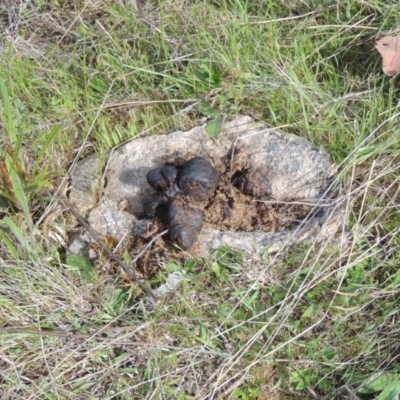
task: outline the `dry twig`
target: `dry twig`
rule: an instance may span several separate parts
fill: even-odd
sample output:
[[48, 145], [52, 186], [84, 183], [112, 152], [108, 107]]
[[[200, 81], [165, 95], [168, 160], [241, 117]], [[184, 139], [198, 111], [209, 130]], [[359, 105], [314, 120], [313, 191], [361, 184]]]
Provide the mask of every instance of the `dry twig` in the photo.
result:
[[78, 221], [89, 233], [93, 238], [99, 245], [107, 256], [112, 260], [117, 263], [128, 276], [132, 278], [146, 294], [152, 297], [156, 301], [158, 300], [157, 296], [152, 292], [150, 288], [146, 285], [137, 277], [136, 272], [131, 262], [129, 266], [128, 266], [123, 263], [104, 243], [99, 236], [95, 231], [83, 218], [69, 201], [66, 197], [62, 197], [62, 201], [68, 208]]

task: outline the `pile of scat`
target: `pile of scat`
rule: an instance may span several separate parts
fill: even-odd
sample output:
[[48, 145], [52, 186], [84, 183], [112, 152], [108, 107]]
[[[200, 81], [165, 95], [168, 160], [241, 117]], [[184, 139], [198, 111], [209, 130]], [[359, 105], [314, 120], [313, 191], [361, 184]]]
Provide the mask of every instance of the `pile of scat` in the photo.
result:
[[[143, 204], [146, 217], [149, 221], [149, 237], [167, 227], [171, 241], [177, 244], [182, 250], [190, 250], [201, 231], [205, 217], [203, 212], [211, 207], [210, 199], [214, 197], [220, 181], [220, 176], [216, 168], [209, 162], [201, 157], [194, 157], [187, 161], [176, 159], [172, 165], [164, 165], [148, 172], [146, 177], [148, 182], [157, 192], [156, 197], [148, 199]], [[257, 169], [242, 170], [235, 178], [232, 184], [243, 193], [250, 196], [260, 198], [272, 195], [272, 190], [267, 180], [261, 175]], [[232, 216], [232, 205], [227, 200], [214, 200], [212, 206], [218, 205], [218, 211], [221, 221], [228, 225]]]

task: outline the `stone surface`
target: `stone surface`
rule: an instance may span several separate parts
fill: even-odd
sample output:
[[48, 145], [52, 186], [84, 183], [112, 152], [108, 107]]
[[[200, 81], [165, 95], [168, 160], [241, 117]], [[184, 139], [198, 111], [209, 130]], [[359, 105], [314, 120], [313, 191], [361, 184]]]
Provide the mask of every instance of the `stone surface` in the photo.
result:
[[[222, 158], [230, 157], [232, 150], [243, 154], [243, 166], [249, 169], [253, 168], [265, 178], [271, 187], [272, 195], [267, 201], [304, 201], [317, 205], [319, 212], [309, 218], [294, 230], [282, 232], [238, 232], [207, 230], [203, 229], [198, 239], [198, 254], [203, 255], [221, 246], [227, 246], [248, 251], [253, 251], [267, 247], [270, 252], [277, 251], [288, 244], [311, 237], [323, 237], [325, 225], [337, 228], [342, 222], [337, 211], [323, 205], [334, 198], [330, 187], [335, 177], [335, 168], [327, 152], [313, 146], [301, 138], [287, 134], [261, 123], [257, 123], [247, 116], [239, 116], [225, 123], [223, 130], [217, 140], [210, 140], [203, 125], [186, 132], [177, 131], [167, 135], [139, 138], [122, 145], [110, 153], [106, 171], [107, 183], [99, 206], [90, 215], [90, 223], [99, 233], [116, 234], [121, 239], [121, 233], [133, 232], [136, 221], [144, 216], [144, 201], [157, 196], [157, 191], [148, 184], [146, 177], [149, 171], [168, 163], [172, 158], [183, 157], [187, 159], [198, 156], [206, 159], [216, 166]], [[118, 204], [126, 204], [123, 211], [118, 209]]]
[[221, 231], [203, 230], [198, 238], [199, 246], [198, 253], [204, 255], [208, 254], [213, 250], [217, 249], [223, 246], [238, 249], [252, 253], [264, 249], [269, 253], [274, 253], [279, 251], [284, 248], [302, 240], [314, 238], [318, 241], [324, 240], [334, 233], [343, 222], [343, 215], [341, 211], [332, 209], [326, 209], [321, 215], [313, 217], [299, 225], [296, 229], [280, 232], [241, 232]]
[[90, 156], [77, 162], [71, 172], [71, 189], [69, 199], [78, 211], [83, 214], [96, 206], [96, 198], [97, 200], [96, 191], [100, 188], [101, 174], [101, 167], [100, 160], [95, 156]]
[[105, 199], [101, 204], [90, 212], [88, 219], [90, 225], [101, 237], [112, 237], [118, 240], [120, 240], [133, 232], [134, 227], [137, 222], [137, 218], [131, 214], [123, 210], [119, 210], [116, 202], [114, 201]]
[[227, 155], [233, 145], [238, 148], [243, 149], [249, 156], [249, 167], [256, 167], [259, 172], [265, 176], [271, 186], [274, 199], [283, 200], [289, 198], [317, 200], [323, 197], [333, 178], [335, 169], [327, 152], [311, 145], [303, 139], [282, 132], [276, 129], [269, 128], [264, 124], [255, 123], [250, 117], [242, 116], [226, 123], [222, 132], [216, 141], [210, 139], [205, 130], [205, 126], [196, 127], [186, 132], [177, 131], [167, 135], [142, 138], [128, 142], [114, 151], [108, 166], [107, 175], [108, 184], [105, 190], [105, 197], [118, 201], [127, 200], [129, 204], [129, 211], [136, 215], [141, 215], [143, 211], [143, 199], [155, 196], [155, 190], [147, 183], [146, 176], [149, 171], [162, 165], [172, 157], [186, 156], [186, 158], [199, 156], [212, 160], [218, 160]]

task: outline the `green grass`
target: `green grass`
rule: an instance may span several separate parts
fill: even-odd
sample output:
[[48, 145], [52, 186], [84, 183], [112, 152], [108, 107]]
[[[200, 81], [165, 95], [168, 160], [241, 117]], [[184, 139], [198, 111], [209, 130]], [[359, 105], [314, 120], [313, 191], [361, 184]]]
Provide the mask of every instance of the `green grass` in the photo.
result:
[[[400, 385], [399, 344], [400, 244], [399, 189], [400, 143], [398, 78], [388, 79], [381, 71], [381, 60], [373, 45], [376, 38], [394, 30], [400, 17], [399, 1], [238, 1], [91, 1], [42, 1], [0, 4], [0, 90], [0, 132], [2, 137], [0, 175], [0, 387], [1, 399], [212, 399], [397, 399], [396, 390]], [[156, 306], [143, 306], [138, 288], [126, 282], [120, 273], [104, 260], [92, 272], [66, 266], [63, 245], [75, 223], [67, 213], [58, 212], [54, 197], [68, 190], [67, 172], [76, 160], [96, 152], [104, 157], [111, 148], [138, 135], [162, 134], [195, 126], [202, 115], [195, 106], [204, 99], [211, 99], [215, 114], [224, 117], [247, 113], [267, 123], [304, 138], [328, 151], [338, 168], [339, 203], [347, 209], [346, 227], [324, 243], [306, 242], [271, 256], [239, 254], [222, 249], [207, 260], [193, 260], [179, 266], [168, 265], [151, 284], [163, 282], [170, 268], [186, 271], [179, 290], [162, 298]]]

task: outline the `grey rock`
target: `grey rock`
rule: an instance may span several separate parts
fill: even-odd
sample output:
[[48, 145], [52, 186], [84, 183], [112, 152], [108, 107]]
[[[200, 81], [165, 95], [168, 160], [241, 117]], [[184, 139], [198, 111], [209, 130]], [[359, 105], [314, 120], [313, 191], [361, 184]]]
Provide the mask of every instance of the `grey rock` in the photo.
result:
[[77, 162], [73, 168], [70, 175], [71, 179], [71, 187], [69, 199], [78, 211], [83, 214], [93, 208], [96, 204], [96, 191], [100, 188], [101, 172], [101, 164], [99, 158], [95, 156], [90, 156]]
[[249, 116], [240, 116], [226, 123], [220, 135], [216, 141], [211, 140], [206, 133], [204, 125], [192, 129], [186, 132], [178, 131], [162, 136], [154, 136], [133, 140], [114, 150], [109, 163], [109, 168], [107, 173], [108, 185], [105, 191], [105, 197], [119, 202], [123, 200], [128, 200], [130, 212], [140, 216], [143, 212], [143, 199], [155, 197], [156, 191], [147, 183], [146, 176], [149, 171], [162, 165], [173, 156], [199, 156], [209, 160], [218, 160], [228, 155], [232, 146], [242, 149], [249, 155], [249, 168], [255, 167], [270, 183], [274, 199], [279, 200], [285, 200], [289, 198], [317, 200], [322, 198], [328, 188], [335, 173], [335, 169], [326, 150], [316, 148], [301, 138], [270, 128], [264, 124], [255, 123]]
[[239, 232], [208, 230], [202, 230], [198, 238], [198, 242], [200, 246], [199, 254], [206, 255], [214, 250], [224, 246], [245, 251], [250, 253], [254, 253], [264, 248], [268, 253], [276, 253], [287, 247], [303, 240], [313, 238], [317, 241], [322, 241], [334, 234], [338, 227], [342, 225], [344, 221], [343, 211], [341, 210], [327, 208], [317, 216], [313, 217], [299, 225], [297, 228], [282, 232]]
[[75, 237], [68, 249], [67, 253], [70, 254], [80, 255], [85, 254], [88, 252], [88, 248], [90, 244], [91, 243], [95, 241], [87, 231], [84, 231]]
[[[178, 131], [162, 136], [154, 136], [135, 139], [113, 150], [110, 154], [106, 170], [107, 184], [98, 208], [93, 209], [88, 220], [98, 233], [116, 235], [120, 237], [133, 231], [138, 218], [142, 218], [144, 214], [143, 205], [148, 198], [157, 197], [156, 190], [149, 185], [146, 178], [148, 172], [163, 165], [174, 157], [202, 157], [215, 165], [222, 159], [230, 154], [232, 147], [242, 150], [248, 155], [247, 167], [255, 169], [269, 182], [272, 192], [271, 201], [286, 201], [290, 199], [310, 202], [319, 206], [334, 199], [331, 189], [331, 185], [335, 178], [336, 168], [325, 150], [316, 148], [302, 138], [285, 133], [261, 123], [257, 123], [247, 116], [238, 116], [225, 124], [217, 140], [210, 140], [203, 125], [186, 132]], [[226, 246], [252, 252], [265, 247], [271, 252], [278, 251], [287, 245], [311, 237], [322, 239], [343, 223], [342, 211], [323, 206], [321, 212], [305, 221], [295, 230], [284, 232], [237, 232], [202, 230], [198, 239], [200, 254], [204, 255], [221, 246]], [[122, 211], [118, 209], [118, 204], [126, 203], [126, 208]]]
[[88, 218], [89, 225], [96, 231], [96, 233], [103, 237], [112, 237], [118, 241], [131, 234], [137, 221], [137, 218], [131, 214], [123, 210], [119, 210], [116, 202], [105, 198], [102, 203], [91, 211]]

